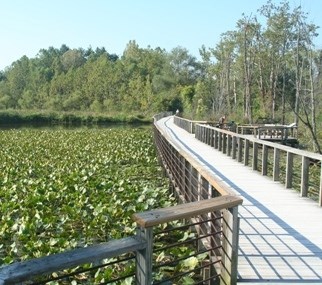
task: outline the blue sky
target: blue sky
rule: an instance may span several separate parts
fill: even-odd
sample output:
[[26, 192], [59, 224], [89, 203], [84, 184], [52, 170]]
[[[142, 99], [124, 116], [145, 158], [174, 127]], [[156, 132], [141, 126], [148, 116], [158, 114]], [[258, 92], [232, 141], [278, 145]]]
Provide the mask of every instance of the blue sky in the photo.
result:
[[[140, 47], [145, 48], [149, 46], [153, 48], [160, 47], [169, 51], [178, 46], [186, 47], [192, 55], [199, 57], [199, 48], [204, 44], [207, 48], [214, 47], [219, 42], [220, 36], [224, 32], [235, 29], [236, 23], [244, 13], [248, 16], [252, 14], [259, 15], [257, 9], [266, 4], [267, 0], [111, 0], [0, 0], [0, 24], [1, 30], [0, 71], [24, 55], [35, 57], [40, 49], [52, 46], [58, 49], [63, 43], [72, 48], [105, 47], [108, 52], [122, 55], [127, 43], [131, 40], [136, 40]], [[304, 11], [309, 13], [308, 21], [322, 27], [322, 0], [289, 0], [290, 6], [302, 5]], [[320, 36], [316, 39], [315, 43], [318, 48], [322, 48], [322, 30], [318, 29]], [[281, 1], [274, 0], [277, 5]]]

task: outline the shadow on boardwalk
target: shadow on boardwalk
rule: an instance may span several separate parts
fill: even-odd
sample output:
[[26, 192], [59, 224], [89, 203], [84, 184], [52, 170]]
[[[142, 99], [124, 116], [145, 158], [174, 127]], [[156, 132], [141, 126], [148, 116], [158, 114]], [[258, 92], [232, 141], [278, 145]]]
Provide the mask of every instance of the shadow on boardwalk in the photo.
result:
[[239, 266], [239, 281], [259, 281], [272, 282], [276, 281], [293, 282], [299, 283], [306, 282], [322, 283], [322, 250], [308, 239], [285, 222], [257, 201], [250, 197], [242, 190], [237, 191], [243, 196], [244, 202], [239, 211], [241, 220], [240, 227], [240, 243]]
[[[239, 195], [243, 197], [245, 203], [239, 208], [240, 222], [239, 255], [238, 267], [239, 277], [238, 282], [243, 282], [279, 284], [285, 283], [312, 284], [322, 284], [322, 251], [321, 220], [311, 221], [310, 213], [306, 213], [306, 207], [313, 207], [315, 212], [322, 216], [322, 208], [317, 209], [310, 203], [291, 190], [287, 190], [280, 184], [273, 182], [221, 153], [206, 145], [194, 139], [192, 135], [175, 126], [170, 117], [164, 121], [165, 129], [179, 147], [184, 149], [196, 158], [202, 164], [228, 185]], [[302, 234], [302, 227], [307, 234], [307, 227], [310, 235]], [[307, 202], [309, 206], [302, 206]], [[311, 238], [313, 234], [316, 238]], [[314, 242], [319, 241], [318, 245]]]

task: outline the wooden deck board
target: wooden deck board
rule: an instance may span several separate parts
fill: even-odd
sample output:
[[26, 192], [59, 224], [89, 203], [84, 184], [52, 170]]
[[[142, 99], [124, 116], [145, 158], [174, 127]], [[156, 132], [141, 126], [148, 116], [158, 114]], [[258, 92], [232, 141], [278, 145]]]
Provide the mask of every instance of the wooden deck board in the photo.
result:
[[301, 198], [299, 194], [293, 190], [287, 189], [281, 183], [272, 181], [269, 177], [263, 176], [257, 172], [209, 146], [202, 143], [193, 137], [195, 136], [174, 125], [172, 117], [161, 119], [159, 124], [167, 134], [171, 136], [173, 141], [177, 147], [189, 152], [206, 168], [211, 171], [220, 179], [230, 186], [237, 195], [241, 195], [244, 201], [243, 205], [239, 207], [240, 223], [239, 256], [238, 266], [239, 278], [238, 282], [257, 282], [261, 284], [265, 282], [272, 284], [288, 284], [292, 283], [309, 284], [322, 284], [322, 209], [313, 201], [307, 198]]

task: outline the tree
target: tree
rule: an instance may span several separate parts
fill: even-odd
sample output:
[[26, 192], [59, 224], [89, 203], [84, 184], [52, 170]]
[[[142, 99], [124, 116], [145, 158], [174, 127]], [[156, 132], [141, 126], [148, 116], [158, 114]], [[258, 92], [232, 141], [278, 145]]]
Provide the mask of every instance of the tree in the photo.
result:
[[236, 54], [235, 54], [237, 45], [235, 32], [228, 32], [223, 34], [222, 34], [220, 42], [217, 45], [215, 49], [211, 50], [214, 56], [216, 61], [215, 65], [213, 69], [213, 74], [211, 77], [216, 79], [217, 83], [216, 85], [218, 92], [215, 93], [216, 97], [213, 101], [216, 105], [217, 117], [221, 115], [229, 112], [233, 112], [237, 107], [237, 101], [236, 94], [232, 88], [233, 84], [234, 72], [235, 71], [234, 66], [236, 58]]
[[27, 86], [30, 79], [31, 70], [30, 69], [30, 61], [28, 57], [27, 56], [23, 56], [23, 57], [13, 63], [9, 69], [6, 73], [7, 82], [9, 89], [9, 93], [10, 99], [9, 104], [9, 108], [15, 108], [13, 109], [19, 108], [19, 106], [18, 102]]
[[170, 52], [169, 57], [170, 64], [172, 68], [174, 77], [175, 77], [176, 85], [183, 86], [188, 85], [195, 84], [197, 79], [200, 74], [200, 67], [195, 57], [189, 54], [188, 49], [181, 47], [176, 47]]
[[307, 15], [301, 11], [301, 6], [294, 10], [293, 19], [296, 32], [296, 39], [294, 43], [296, 51], [293, 56], [295, 63], [296, 85], [296, 95], [294, 108], [295, 120], [297, 124], [300, 120], [309, 130], [313, 140], [313, 149], [321, 153], [321, 147], [318, 140], [316, 122], [316, 102], [315, 81], [317, 77], [315, 71], [318, 65], [318, 58], [316, 54], [313, 50], [313, 38], [317, 36], [316, 29], [317, 31], [317, 26], [305, 22]]
[[82, 51], [74, 49], [73, 50], [69, 50], [64, 53], [61, 58], [61, 60], [63, 67], [66, 72], [70, 69], [75, 68], [77, 68], [81, 66], [85, 63], [85, 59], [83, 55]]
[[259, 37], [261, 25], [257, 21], [256, 17], [247, 17], [245, 16], [237, 22], [237, 40], [240, 56], [243, 73], [243, 85], [244, 89], [243, 104], [243, 109], [244, 117], [249, 123], [253, 122], [253, 110], [254, 96], [253, 92], [255, 72], [256, 59], [258, 50], [257, 45]]
[[[268, 56], [266, 63], [270, 66], [269, 70], [270, 74], [269, 76], [270, 80], [267, 88], [270, 94], [271, 99], [271, 108], [272, 118], [275, 119], [275, 111], [277, 106], [278, 94], [279, 93], [281, 98], [282, 114], [282, 123], [285, 124], [286, 106], [286, 91], [288, 83], [287, 78], [287, 72], [288, 51], [290, 48], [292, 40], [292, 25], [289, 3], [285, 1], [279, 6], [274, 5], [271, 0], [260, 9], [260, 13], [266, 17], [267, 21], [267, 27], [263, 34], [266, 49], [266, 53]], [[281, 86], [278, 85], [280, 77], [282, 79]]]

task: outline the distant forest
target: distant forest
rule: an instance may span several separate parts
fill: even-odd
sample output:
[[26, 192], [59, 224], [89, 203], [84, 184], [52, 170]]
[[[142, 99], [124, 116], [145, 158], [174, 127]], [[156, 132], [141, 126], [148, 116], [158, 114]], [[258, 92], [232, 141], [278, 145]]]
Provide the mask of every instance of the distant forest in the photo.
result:
[[[242, 123], [268, 122], [286, 124], [295, 122], [313, 150], [321, 153], [319, 141], [322, 137], [321, 126], [316, 123], [322, 121], [321, 99], [322, 95], [322, 51], [315, 48], [313, 43], [317, 34], [318, 26], [308, 22], [308, 14], [299, 7], [291, 9], [288, 0], [277, 5], [269, 1], [257, 11], [258, 15], [244, 16], [236, 22], [236, 29], [222, 34], [217, 46], [209, 48], [204, 46], [200, 48], [200, 61], [191, 55], [185, 47], [177, 47], [169, 52], [161, 48], [139, 47], [135, 40], [129, 41], [121, 57], [103, 48], [72, 49], [64, 44], [59, 48], [50, 47], [46, 49], [41, 49], [35, 58], [22, 57], [0, 72], [0, 111], [78, 112], [89, 112], [93, 114], [131, 114], [147, 117], [161, 111], [174, 111], [178, 109], [186, 118], [216, 120], [224, 114], [231, 120]], [[259, 17], [266, 20], [258, 22]]]

